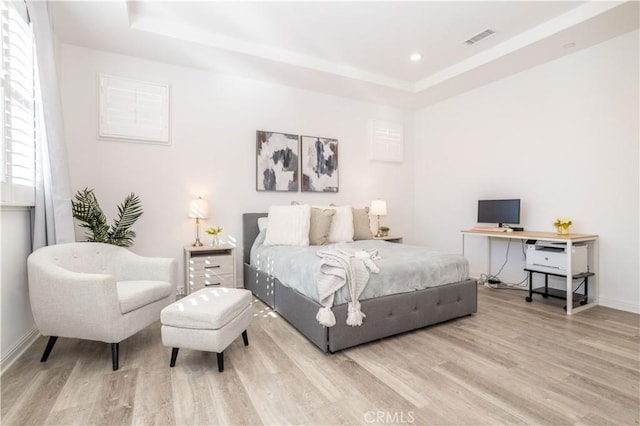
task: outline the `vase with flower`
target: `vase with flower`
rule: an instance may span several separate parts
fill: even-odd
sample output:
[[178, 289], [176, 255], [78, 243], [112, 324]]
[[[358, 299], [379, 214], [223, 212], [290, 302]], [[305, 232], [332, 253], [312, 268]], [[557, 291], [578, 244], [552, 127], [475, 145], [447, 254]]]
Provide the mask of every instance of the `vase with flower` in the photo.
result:
[[212, 227], [204, 231], [208, 234], [212, 236], [212, 239], [211, 246], [217, 247], [219, 244], [219, 239], [218, 235], [222, 232], [222, 228], [220, 227]]
[[556, 227], [557, 233], [557, 234], [562, 235], [568, 235], [569, 233], [569, 228], [572, 224], [572, 222], [569, 218], [563, 217], [556, 219], [556, 221], [552, 224]]

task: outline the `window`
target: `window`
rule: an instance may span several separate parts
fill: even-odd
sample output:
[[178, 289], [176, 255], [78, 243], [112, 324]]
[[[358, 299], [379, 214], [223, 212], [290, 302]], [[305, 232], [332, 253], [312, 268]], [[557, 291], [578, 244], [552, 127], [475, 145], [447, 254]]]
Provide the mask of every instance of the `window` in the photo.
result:
[[2, 139], [0, 154], [2, 195], [2, 204], [19, 205], [33, 205], [35, 200], [35, 140], [36, 136], [35, 105], [35, 54], [33, 32], [28, 18], [25, 2], [0, 0], [0, 24], [2, 68], [0, 90], [0, 135]]
[[99, 82], [99, 137], [107, 139], [127, 139], [148, 142], [169, 144], [170, 140], [169, 123], [169, 86], [165, 84], [142, 81], [107, 75], [100, 75]]
[[371, 124], [370, 137], [371, 141], [370, 148], [370, 160], [394, 162], [403, 162], [403, 125], [399, 123], [376, 120], [371, 120]]

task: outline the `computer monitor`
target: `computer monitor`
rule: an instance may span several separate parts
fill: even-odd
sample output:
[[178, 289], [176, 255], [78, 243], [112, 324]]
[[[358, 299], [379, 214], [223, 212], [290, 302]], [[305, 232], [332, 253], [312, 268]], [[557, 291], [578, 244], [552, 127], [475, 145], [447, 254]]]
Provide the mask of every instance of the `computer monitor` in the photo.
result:
[[478, 223], [496, 223], [501, 227], [505, 224], [520, 224], [520, 199], [506, 199], [502, 200], [478, 200]]

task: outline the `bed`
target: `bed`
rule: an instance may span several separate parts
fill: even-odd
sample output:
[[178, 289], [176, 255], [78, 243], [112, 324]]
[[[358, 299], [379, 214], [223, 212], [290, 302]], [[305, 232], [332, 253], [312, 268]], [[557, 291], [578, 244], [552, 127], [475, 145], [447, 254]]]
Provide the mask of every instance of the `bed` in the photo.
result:
[[255, 296], [277, 312], [320, 349], [326, 352], [333, 352], [401, 333], [472, 314], [477, 311], [477, 284], [475, 280], [465, 279], [419, 290], [387, 295], [361, 300], [362, 311], [367, 314], [362, 326], [354, 327], [346, 325], [347, 311], [347, 303], [335, 304], [332, 309], [337, 323], [331, 327], [324, 327], [317, 322], [316, 314], [322, 306], [310, 297], [291, 287], [282, 283], [274, 276], [250, 264], [251, 249], [259, 233], [257, 218], [266, 217], [268, 213], [244, 213], [243, 218], [243, 255], [244, 287], [252, 291]]

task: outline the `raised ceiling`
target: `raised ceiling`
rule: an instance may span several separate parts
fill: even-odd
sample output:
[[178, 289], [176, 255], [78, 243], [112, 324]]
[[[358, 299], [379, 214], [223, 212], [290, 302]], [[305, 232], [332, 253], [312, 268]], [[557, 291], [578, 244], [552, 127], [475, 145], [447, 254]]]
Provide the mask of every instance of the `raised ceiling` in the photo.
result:
[[[486, 2], [482, 1], [460, 2], [190, 2], [131, 1], [86, 2], [50, 2], [55, 32], [61, 42], [216, 72], [224, 73], [405, 108], [416, 109], [636, 29], [640, 26], [638, 2], [562, 2], [538, 1]], [[473, 45], [465, 44], [466, 40], [488, 29], [494, 30], [495, 34]], [[414, 63], [409, 60], [411, 53], [421, 53], [422, 60]]]

